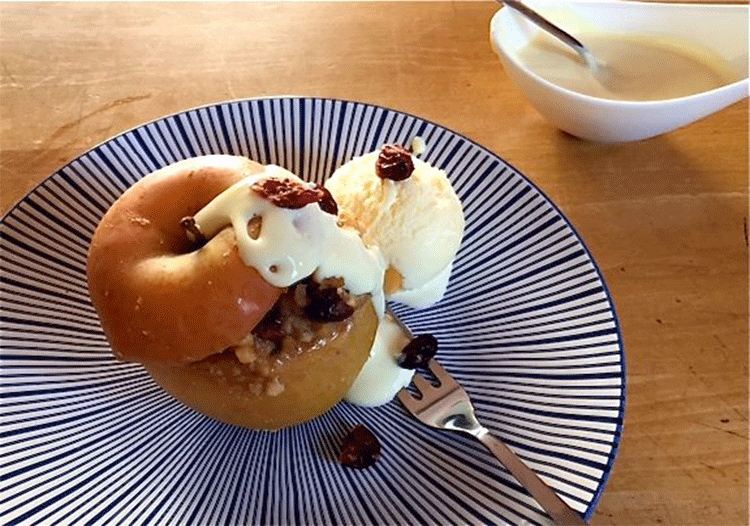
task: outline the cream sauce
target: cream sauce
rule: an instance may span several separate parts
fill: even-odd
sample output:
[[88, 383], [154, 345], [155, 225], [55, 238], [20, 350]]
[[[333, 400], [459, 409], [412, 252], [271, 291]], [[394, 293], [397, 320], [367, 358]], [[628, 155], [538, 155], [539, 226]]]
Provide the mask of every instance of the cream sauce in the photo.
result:
[[389, 402], [401, 389], [410, 383], [415, 371], [399, 367], [396, 360], [401, 351], [410, 341], [409, 336], [387, 312], [380, 321], [369, 357], [346, 396], [344, 400], [357, 405], [369, 407], [379, 406]]
[[397, 291], [387, 295], [387, 299], [410, 306], [415, 309], [422, 309], [433, 305], [442, 299], [446, 293], [453, 265], [452, 261], [435, 277], [420, 287], [413, 289], [405, 289]]
[[[318, 283], [326, 278], [341, 277], [349, 291], [356, 295], [371, 293], [376, 312], [382, 317], [385, 307], [383, 285], [385, 262], [378, 249], [365, 247], [357, 231], [337, 226], [337, 216], [324, 212], [315, 202], [298, 209], [281, 208], [254, 192], [250, 187], [257, 181], [271, 177], [286, 178], [302, 182], [297, 176], [279, 166], [269, 165], [261, 173], [242, 179], [217, 196], [193, 217], [204, 237], [211, 238], [227, 225], [232, 225], [237, 239], [239, 253], [244, 263], [256, 269], [266, 281], [277, 287], [287, 287], [311, 274]], [[254, 216], [262, 217], [261, 233], [257, 239], [250, 238], [247, 225]]]
[[580, 35], [580, 39], [591, 51], [597, 60], [606, 64], [600, 74], [595, 76], [580, 56], [571, 49], [545, 33], [540, 32], [525, 46], [518, 51], [517, 57], [526, 67], [551, 83], [582, 94], [601, 98], [636, 101], [662, 100], [690, 95], [714, 89], [737, 80], [726, 61], [712, 52], [686, 43], [653, 37], [622, 36], [599, 34]]
[[[278, 166], [268, 165], [263, 172], [243, 179], [221, 193], [194, 216], [195, 223], [205, 237], [211, 238], [229, 224], [233, 227], [237, 240], [239, 253], [245, 264], [254, 268], [270, 283], [279, 287], [287, 287], [305, 277], [312, 275], [317, 282], [330, 277], [340, 277], [349, 291], [357, 295], [369, 293], [380, 318], [378, 327], [369, 358], [346, 396], [346, 400], [355, 404], [369, 407], [382, 405], [390, 401], [399, 390], [411, 382], [414, 371], [399, 367], [396, 359], [411, 338], [389, 314], [385, 313], [385, 297], [383, 287], [386, 262], [379, 249], [366, 247], [357, 231], [339, 226], [337, 217], [325, 212], [315, 203], [296, 209], [280, 208], [250, 189], [254, 183], [269, 177], [286, 178], [302, 182], [297, 176]], [[452, 267], [450, 262], [438, 275], [418, 289], [407, 291], [393, 298], [416, 308], [431, 304], [445, 293]], [[247, 223], [256, 215], [262, 218], [260, 234], [255, 240], [248, 233]]]

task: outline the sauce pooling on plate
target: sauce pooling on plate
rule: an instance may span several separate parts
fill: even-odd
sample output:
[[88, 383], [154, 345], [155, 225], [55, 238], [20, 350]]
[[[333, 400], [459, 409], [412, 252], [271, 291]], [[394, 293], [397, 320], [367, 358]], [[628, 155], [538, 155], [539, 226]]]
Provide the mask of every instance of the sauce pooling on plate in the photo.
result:
[[578, 54], [544, 33], [539, 33], [525, 46], [518, 51], [518, 59], [529, 69], [553, 84], [586, 95], [609, 99], [638, 101], [661, 100], [691, 95], [714, 89], [737, 80], [727, 63], [713, 53], [679, 42], [645, 36], [621, 36], [601, 34], [582, 35], [580, 39], [591, 51], [598, 60], [607, 65], [596, 77]]

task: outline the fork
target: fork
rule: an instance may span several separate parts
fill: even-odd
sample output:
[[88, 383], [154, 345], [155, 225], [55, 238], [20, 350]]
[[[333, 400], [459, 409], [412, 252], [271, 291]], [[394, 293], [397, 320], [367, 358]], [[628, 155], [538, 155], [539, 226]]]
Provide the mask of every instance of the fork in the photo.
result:
[[435, 386], [423, 376], [415, 374], [412, 381], [421, 393], [421, 398], [417, 398], [404, 388], [398, 394], [398, 398], [408, 411], [420, 421], [432, 427], [467, 433], [479, 439], [522, 485], [541, 506], [557, 525], [583, 525], [587, 524], [576, 511], [571, 508], [500, 440], [489, 433], [488, 429], [482, 426], [476, 418], [473, 406], [467, 393], [434, 358], [427, 363], [430, 370], [440, 382], [440, 386]]

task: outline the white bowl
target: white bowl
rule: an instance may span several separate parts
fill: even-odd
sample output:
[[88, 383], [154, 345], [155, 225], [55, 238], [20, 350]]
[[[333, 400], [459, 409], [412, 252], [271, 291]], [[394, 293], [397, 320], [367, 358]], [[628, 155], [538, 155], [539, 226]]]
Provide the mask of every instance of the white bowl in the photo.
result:
[[527, 0], [527, 4], [573, 34], [584, 32], [644, 34], [687, 41], [709, 49], [727, 61], [740, 80], [706, 92], [672, 99], [653, 101], [621, 101], [584, 95], [553, 84], [526, 68], [518, 59], [518, 53], [541, 29], [508, 7], [501, 8], [492, 19], [490, 29], [493, 48], [501, 60], [509, 77], [515, 82], [532, 105], [549, 121], [557, 127], [580, 138], [603, 142], [621, 142], [638, 140], [658, 135], [688, 124], [724, 108], [748, 96], [748, 5], [665, 4], [623, 1], [571, 0], [563, 7], [555, 0]]

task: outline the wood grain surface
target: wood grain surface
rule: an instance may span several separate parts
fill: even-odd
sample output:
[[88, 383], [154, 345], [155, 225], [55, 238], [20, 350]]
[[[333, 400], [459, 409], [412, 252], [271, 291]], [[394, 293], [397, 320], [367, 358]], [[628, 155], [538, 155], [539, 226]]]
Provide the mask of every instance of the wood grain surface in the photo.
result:
[[424, 117], [457, 131], [499, 154], [535, 182], [575, 225], [601, 267], [620, 315], [627, 359], [628, 393], [624, 433], [618, 459], [591, 523], [603, 525], [737, 525], [748, 524], [748, 99], [689, 126], [653, 139], [618, 146], [584, 142], [555, 130], [534, 111], [510, 82], [488, 44], [488, 26], [497, 6], [491, 2], [343, 3], [6, 3], [0, 4], [1, 116], [0, 155], [0, 210], [5, 213], [36, 184], [75, 157], [108, 137], [152, 119], [198, 105], [239, 98], [286, 94], [333, 97], [379, 104]]

